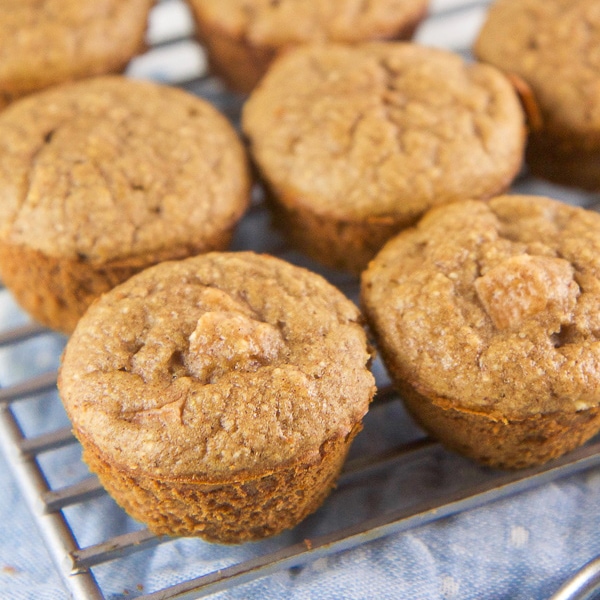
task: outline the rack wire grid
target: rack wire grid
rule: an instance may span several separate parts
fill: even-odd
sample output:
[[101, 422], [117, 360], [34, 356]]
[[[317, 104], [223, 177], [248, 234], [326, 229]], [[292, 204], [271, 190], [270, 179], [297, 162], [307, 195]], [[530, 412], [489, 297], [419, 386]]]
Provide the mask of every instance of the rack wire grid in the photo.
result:
[[[198, 567], [174, 576], [172, 585], [146, 591], [131, 581], [132, 596], [148, 600], [187, 599], [208, 595], [287, 569], [291, 569], [332, 554], [527, 490], [557, 478], [600, 466], [600, 440], [596, 438], [583, 447], [545, 466], [512, 473], [488, 470], [449, 453], [419, 431], [407, 417], [380, 363], [374, 364], [379, 392], [337, 486], [323, 509], [293, 530], [272, 540], [253, 544], [250, 554], [196, 540], [199, 556]], [[119, 510], [84, 465], [56, 391], [56, 370], [65, 339], [31, 322], [13, 303], [8, 290], [2, 289], [0, 298], [10, 309], [1, 311], [0, 372], [8, 371], [0, 391], [0, 444], [50, 553], [71, 594], [75, 599], [98, 600], [115, 593], [101, 575], [103, 566], [154, 551], [158, 546], [176, 543], [172, 538], [157, 537], [125, 515], [106, 524], [104, 539], [88, 540], [86, 522], [102, 520], [107, 510]], [[149, 51], [133, 61], [127, 74], [179, 86], [211, 101], [236, 124], [244, 98], [227, 93], [218, 81], [208, 75], [202, 49], [193, 38], [192, 20], [182, 0], [163, 0], [154, 7], [149, 25]], [[434, 0], [428, 17], [415, 38], [422, 43], [450, 49], [466, 56], [487, 6], [488, 1]], [[251, 249], [276, 255], [321, 273], [356, 301], [358, 279], [323, 269], [296, 254], [272, 228], [258, 192], [251, 210], [241, 224], [232, 249]], [[512, 190], [543, 193], [598, 211], [599, 195], [578, 193], [539, 182], [522, 173]], [[403, 472], [425, 461], [436, 465], [436, 479], [398, 494], [391, 481], [402, 480]], [[377, 510], [347, 511], [348, 496], [366, 489], [371, 497], [387, 499], [376, 503]], [[382, 423], [395, 422], [393, 435], [382, 436]], [[219, 556], [213, 563], [205, 557]]]

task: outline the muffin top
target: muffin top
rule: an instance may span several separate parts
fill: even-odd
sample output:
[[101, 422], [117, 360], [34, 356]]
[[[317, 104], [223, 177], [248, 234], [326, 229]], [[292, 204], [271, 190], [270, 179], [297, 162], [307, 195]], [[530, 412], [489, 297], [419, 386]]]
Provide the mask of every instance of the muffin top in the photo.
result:
[[148, 15], [154, 0], [96, 0], [89, 2], [78, 0], [0, 0], [0, 95], [17, 97], [59, 82], [94, 75], [119, 71], [124, 68], [130, 58], [143, 48]]
[[55, 257], [101, 263], [153, 253], [160, 255], [161, 249], [178, 247], [201, 248], [203, 241], [221, 229], [231, 226], [242, 214], [248, 203], [249, 175], [244, 150], [233, 127], [208, 102], [174, 88], [112, 75], [58, 86], [14, 102], [0, 114], [0, 242], [21, 244]]
[[539, 104], [547, 128], [555, 130], [559, 133], [565, 128], [593, 138], [600, 144], [600, 4], [595, 0], [497, 0], [489, 9], [487, 18], [480, 32], [474, 48], [475, 54], [481, 59], [509, 72], [519, 75], [530, 85]]
[[522, 162], [524, 130], [522, 109], [510, 83], [494, 67], [466, 63], [456, 54], [407, 43], [370, 43], [351, 47], [333, 44], [295, 48], [277, 60], [246, 103], [243, 113], [243, 128], [251, 143], [251, 151], [263, 176], [281, 202], [304, 206], [317, 213], [342, 220], [411, 223], [430, 206], [467, 197], [484, 198], [504, 190]]
[[231, 35], [258, 45], [268, 45], [276, 48], [290, 44], [328, 40], [342, 42], [354, 42], [366, 39], [385, 38], [396, 35], [403, 26], [418, 21], [426, 12], [430, 0], [373, 0], [366, 2], [355, 0], [329, 0], [325, 2], [315, 0], [187, 0], [202, 22], [210, 23]]
[[416, 225], [388, 243], [363, 275], [361, 291], [364, 308], [394, 373], [438, 404], [491, 415], [498, 418], [523, 418], [532, 414], [580, 410], [600, 405], [600, 214], [541, 197], [521, 196], [500, 196], [487, 203], [467, 201], [433, 209]]
[[165, 262], [145, 270], [106, 294], [87, 311], [67, 344], [59, 377], [60, 394], [77, 432], [93, 441], [105, 458], [127, 469], [140, 469], [149, 474], [169, 478], [222, 481], [288, 465], [317, 462], [324, 442], [346, 436], [365, 414], [374, 391], [374, 380], [367, 366], [370, 356], [356, 306], [320, 276], [272, 257], [249, 253], [210, 253], [178, 262]]

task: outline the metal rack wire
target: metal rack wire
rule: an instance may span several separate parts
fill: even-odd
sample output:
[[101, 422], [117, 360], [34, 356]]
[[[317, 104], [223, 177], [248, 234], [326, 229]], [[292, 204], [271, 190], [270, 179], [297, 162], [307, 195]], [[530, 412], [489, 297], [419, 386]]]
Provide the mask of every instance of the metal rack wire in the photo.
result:
[[[68, 424], [36, 435], [27, 435], [20, 420], [17, 408], [21, 402], [36, 398], [45, 403], [61, 404], [56, 393], [56, 369], [51, 369], [20, 380], [0, 390], [0, 444], [49, 550], [73, 597], [79, 600], [101, 600], [107, 597], [96, 577], [97, 567], [174, 541], [154, 536], [145, 529], [127, 527], [98, 542], [83, 544], [78, 540], [69, 517], [69, 509], [75, 506], [84, 511], [105, 493], [96, 478], [87, 474], [66, 486], [55, 487], [44, 467], [44, 457], [56, 451], [78, 447]], [[548, 465], [515, 473], [500, 473], [471, 465], [463, 466], [467, 474], [438, 494], [417, 496], [388, 510], [354, 521], [340, 519], [341, 525], [325, 531], [309, 525], [274, 546], [269, 545], [249, 559], [230, 562], [229, 566], [202, 573], [162, 589], [152, 590], [136, 597], [148, 600], [195, 598], [228, 588], [402, 531], [532, 488], [565, 475], [600, 466], [600, 443], [598, 439]], [[151, 49], [133, 65], [131, 75], [158, 79], [184, 88], [210, 100], [235, 121], [243, 99], [226, 93], [218, 83], [204, 73], [204, 62], [201, 50], [191, 38], [190, 22], [182, 4], [176, 0], [164, 0], [156, 6], [150, 33]], [[448, 454], [437, 444], [407, 424], [410, 433], [392, 447], [380, 448], [370, 454], [355, 453], [346, 465], [340, 483], [340, 489], [360, 481], [377, 486], [377, 472], [399, 468], [412, 461]], [[440, 28], [451, 32], [441, 45], [465, 53], [464, 36], [455, 39], [453, 26], [459, 21], [473, 28], [487, 2], [450, 0], [435, 4], [423, 35], [437, 41]], [[273, 253], [292, 261], [300, 260], [270, 228], [265, 210], [259, 197], [240, 227], [234, 246]], [[6, 322], [0, 337], [0, 349], [11, 354], [27, 342], [50, 336], [59, 349], [64, 339], [30, 322], [16, 326]], [[379, 392], [372, 412], [382, 411], [399, 402], [382, 370], [378, 375]], [[356, 294], [358, 284], [354, 278], [325, 271], [325, 276], [351, 296]], [[575, 197], [577, 203], [598, 208], [598, 198], [590, 194]], [[174, 12], [170, 27], [164, 27], [162, 10]], [[168, 55], [175, 50], [183, 53], [187, 60], [168, 61]], [[367, 423], [362, 436], [376, 436], [378, 432]], [[517, 185], [526, 190], [530, 181], [524, 176]]]

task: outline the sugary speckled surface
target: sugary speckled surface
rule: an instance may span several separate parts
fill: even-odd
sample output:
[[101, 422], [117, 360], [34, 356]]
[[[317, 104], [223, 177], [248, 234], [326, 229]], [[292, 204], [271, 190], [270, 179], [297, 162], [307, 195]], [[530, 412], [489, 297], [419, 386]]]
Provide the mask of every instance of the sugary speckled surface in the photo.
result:
[[133, 472], [138, 471], [168, 479], [179, 478], [208, 482], [253, 475], [299, 462], [308, 464], [319, 460], [322, 445], [328, 440], [347, 436], [365, 414], [374, 389], [374, 380], [366, 366], [370, 357], [356, 307], [322, 278], [274, 258], [247, 253], [225, 254], [214, 253], [177, 263], [163, 263], [129, 280], [98, 301], [81, 320], [66, 349], [58, 387], [76, 429], [98, 446], [107, 459]]
[[424, 217], [415, 229], [408, 230], [387, 244], [362, 277], [362, 295], [365, 308], [397, 376], [406, 380], [423, 394], [461, 410], [477, 411], [504, 419], [522, 418], [539, 413], [570, 412], [596, 407], [600, 400], [600, 215], [545, 198], [518, 195], [493, 198], [489, 203], [465, 202], [438, 208]]
[[505, 189], [521, 165], [524, 130], [523, 115], [511, 85], [495, 68], [469, 64], [456, 54], [406, 43], [366, 44], [355, 47], [335, 45], [307, 47], [290, 52], [277, 63], [243, 107], [243, 127], [250, 140], [251, 152], [268, 184], [280, 202], [310, 207], [314, 212], [349, 221], [385, 218], [407, 224], [433, 205], [467, 197], [483, 198]]
[[508, 80], [496, 68], [468, 63], [457, 54], [407, 43], [371, 44], [350, 47], [338, 45], [308, 46], [295, 50], [278, 59], [244, 106], [242, 125], [250, 143], [250, 151], [271, 194], [278, 223], [297, 247], [326, 264], [358, 273], [393, 234], [416, 221], [429, 207], [466, 198], [482, 199], [505, 191], [521, 166], [524, 147], [524, 117], [516, 95]]
[[97, 78], [57, 87], [16, 102], [0, 114], [0, 238], [3, 243], [20, 244], [56, 257], [101, 262], [138, 256], [175, 246], [200, 246], [217, 231], [230, 228], [247, 207], [249, 185], [245, 153], [233, 128], [208, 102], [175, 88], [115, 76]]
[[12, 99], [57, 83], [89, 76], [122, 71], [132, 57], [145, 49], [145, 34], [152, 0], [96, 0], [92, 2], [81, 2], [77, 0], [4, 0], [0, 4], [0, 107], [3, 98]]

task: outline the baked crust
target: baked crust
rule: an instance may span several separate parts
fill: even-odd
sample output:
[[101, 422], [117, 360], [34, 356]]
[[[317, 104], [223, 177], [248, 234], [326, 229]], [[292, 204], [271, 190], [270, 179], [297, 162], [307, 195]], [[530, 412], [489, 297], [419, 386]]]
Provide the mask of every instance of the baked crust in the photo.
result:
[[86, 451], [86, 459], [112, 494], [126, 509], [159, 533], [201, 535], [226, 542], [241, 541], [275, 533], [296, 523], [320, 504], [330, 489], [374, 393], [374, 379], [368, 369], [370, 354], [357, 307], [319, 276], [270, 256], [241, 253], [210, 253], [178, 262], [163, 262], [136, 275], [95, 302], [81, 320], [66, 347], [59, 375], [59, 390], [75, 431]]
[[298, 48], [279, 58], [244, 106], [242, 125], [250, 144], [250, 150], [276, 208], [277, 221], [298, 246], [323, 263], [359, 273], [392, 234], [414, 223], [429, 207], [466, 198], [485, 199], [506, 190], [522, 164], [525, 134], [523, 113], [513, 86], [497, 69], [485, 65], [467, 64], [456, 54], [406, 43], [371, 44], [350, 47], [333, 44]]
[[223, 79], [232, 90], [248, 93], [255, 87], [277, 55], [296, 45], [314, 42], [328, 41], [350, 43], [378, 40], [395, 40], [410, 39], [418, 25], [426, 16], [429, 0], [377, 0], [366, 3], [358, 3], [352, 0], [331, 0], [327, 2], [288, 0], [273, 2], [266, 0], [188, 0], [196, 23], [197, 33], [206, 50], [212, 71]]
[[92, 2], [81, 2], [77, 0], [19, 0], [15, 2], [3, 2], [0, 7], [0, 99], [11, 100], [58, 83], [97, 75], [122, 72], [132, 57], [144, 50], [148, 16], [154, 0], [99, 0]]
[[6, 283], [25, 310], [50, 327], [69, 333], [92, 297], [137, 271], [156, 262], [227, 247], [234, 228], [249, 203], [250, 176], [245, 151], [232, 125], [207, 102], [175, 88], [113, 76], [107, 76], [59, 86], [17, 101], [0, 114], [0, 268]]
[[92, 441], [84, 441], [83, 459], [98, 476], [103, 486], [131, 516], [145, 523], [156, 535], [197, 536], [214, 543], [235, 544], [267, 538], [292, 528], [319, 508], [333, 488], [353, 439], [361, 428], [358, 424], [347, 437], [331, 440], [323, 444], [320, 461], [307, 464], [299, 463], [255, 477], [242, 478], [225, 483], [215, 484], [198, 481], [173, 481], [157, 477], [151, 477], [137, 471], [128, 471], [104, 460]]
[[[398, 387], [409, 395], [408, 404], [419, 420], [452, 447], [464, 446], [487, 463], [502, 466], [524, 466], [526, 453], [531, 463], [546, 460], [586, 440], [597, 431], [600, 390], [600, 214], [539, 197], [501, 196], [484, 203], [469, 201], [433, 209], [417, 225], [389, 242], [362, 276], [361, 295], [364, 309], [388, 369]], [[540, 431], [539, 447], [530, 440], [533, 428]]]
[[484, 413], [474, 413], [454, 408], [445, 403], [441, 405], [434, 400], [420, 394], [409, 385], [401, 383], [400, 388], [405, 405], [416, 422], [448, 448], [487, 466], [509, 470], [526, 468], [545, 463], [575, 449], [589, 440], [600, 431], [600, 408], [596, 407], [575, 412], [561, 412], [531, 415], [522, 419], [499, 420]]
[[541, 112], [541, 127], [536, 127], [528, 143], [527, 162], [534, 174], [556, 182], [592, 190], [600, 189], [600, 169], [597, 162], [600, 149], [600, 66], [595, 58], [600, 52], [600, 20], [598, 16], [598, 4], [593, 0], [497, 0], [491, 6], [474, 46], [474, 52], [479, 59], [496, 66], [506, 72], [516, 74], [526, 81]]

